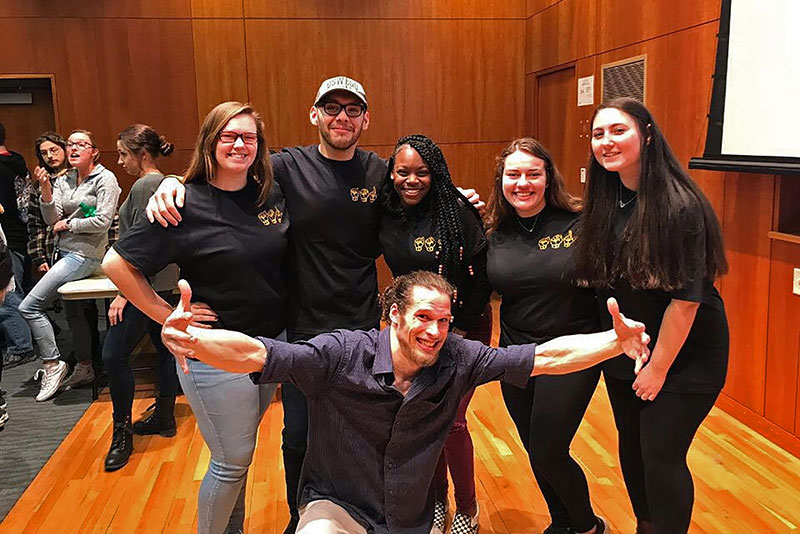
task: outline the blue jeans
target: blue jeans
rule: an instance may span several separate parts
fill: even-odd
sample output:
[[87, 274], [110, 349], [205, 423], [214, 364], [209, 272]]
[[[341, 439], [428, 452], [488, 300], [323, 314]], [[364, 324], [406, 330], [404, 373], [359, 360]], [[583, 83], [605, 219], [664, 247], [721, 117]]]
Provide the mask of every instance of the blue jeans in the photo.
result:
[[236, 374], [223, 371], [197, 360], [187, 360], [190, 371], [188, 375], [178, 368], [179, 381], [196, 417], [198, 426], [211, 452], [209, 467], [203, 479], [198, 496], [198, 534], [242, 533], [245, 514], [245, 493], [247, 472], [253, 456], [259, 423], [277, 388], [276, 384], [254, 385], [248, 374]]
[[9, 251], [12, 259], [13, 270], [15, 282], [15, 291], [6, 294], [5, 300], [0, 307], [0, 328], [5, 336], [8, 354], [18, 355], [32, 352], [33, 348], [30, 328], [25, 320], [19, 312], [19, 307], [25, 296], [22, 288], [24, 272], [22, 255], [13, 251]]
[[[20, 304], [19, 309], [21, 314], [27, 321], [34, 339], [39, 350], [40, 357], [45, 361], [57, 361], [60, 356], [52, 326], [44, 312], [47, 303], [56, 296], [58, 288], [67, 282], [84, 278], [92, 274], [100, 265], [101, 259], [88, 258], [71, 252], [61, 253], [58, 261], [44, 275]], [[75, 354], [78, 359], [91, 359], [91, 336], [88, 331], [88, 325], [83, 321], [87, 334], [75, 336], [76, 340], [81, 342], [81, 346], [75, 346]], [[74, 326], [70, 320], [70, 329], [80, 327], [77, 320]]]

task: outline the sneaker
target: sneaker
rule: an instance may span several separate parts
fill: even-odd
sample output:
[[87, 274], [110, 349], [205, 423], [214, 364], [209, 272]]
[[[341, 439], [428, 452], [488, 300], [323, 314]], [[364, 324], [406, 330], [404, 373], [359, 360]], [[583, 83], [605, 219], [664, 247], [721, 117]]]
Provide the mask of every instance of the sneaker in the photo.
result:
[[4, 409], [3, 410], [7, 409], [7, 402], [5, 397], [6, 391], [1, 391], [0, 389], [0, 409]]
[[430, 534], [444, 534], [445, 531], [448, 513], [448, 509], [447, 502], [435, 501], [434, 514], [432, 526]]
[[17, 354], [7, 354], [3, 356], [3, 367], [6, 369], [10, 369], [27, 363], [34, 360], [36, 356], [33, 350], [28, 352]]
[[479, 515], [479, 508], [472, 517], [467, 514], [459, 512], [456, 512], [449, 530], [448, 529], [448, 534], [476, 534], [479, 529], [478, 519]]
[[61, 385], [64, 389], [76, 388], [82, 385], [89, 384], [95, 380], [95, 374], [91, 364], [87, 365], [78, 363], [75, 366], [72, 373]]
[[33, 380], [37, 382], [41, 380], [41, 379], [44, 374], [44, 368], [40, 368], [35, 372], [33, 376]]
[[4, 407], [0, 407], [0, 430], [3, 430], [5, 423], [9, 420], [9, 416], [7, 412]]
[[574, 531], [569, 527], [560, 526], [556, 526], [551, 524], [544, 530], [542, 534], [574, 534]]
[[595, 534], [605, 534], [607, 533], [607, 529], [606, 524], [604, 519], [598, 516], [596, 516], [597, 530], [596, 528]]
[[41, 369], [41, 382], [40, 391], [35, 400], [38, 402], [46, 401], [56, 394], [68, 370], [68, 365], [60, 360], [57, 364], [51, 367]]

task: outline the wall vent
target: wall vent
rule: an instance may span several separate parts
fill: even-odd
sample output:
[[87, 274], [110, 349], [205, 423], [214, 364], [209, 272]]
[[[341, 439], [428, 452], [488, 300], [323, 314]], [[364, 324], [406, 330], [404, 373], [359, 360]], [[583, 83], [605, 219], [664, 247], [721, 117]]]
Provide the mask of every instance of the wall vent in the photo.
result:
[[645, 103], [645, 95], [646, 56], [640, 56], [602, 65], [602, 101], [607, 101], [619, 97], [631, 97]]

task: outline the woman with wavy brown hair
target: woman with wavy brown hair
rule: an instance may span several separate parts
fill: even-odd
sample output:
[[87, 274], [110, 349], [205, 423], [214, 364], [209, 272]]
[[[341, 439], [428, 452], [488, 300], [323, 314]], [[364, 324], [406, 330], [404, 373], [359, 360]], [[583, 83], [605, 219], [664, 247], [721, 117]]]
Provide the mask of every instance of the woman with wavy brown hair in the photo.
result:
[[[574, 277], [574, 251], [582, 236], [578, 226], [580, 200], [570, 195], [548, 151], [533, 138], [522, 138], [510, 142], [497, 159], [494, 186], [487, 210], [487, 232], [489, 244], [487, 270], [491, 286], [502, 298], [500, 313], [500, 346], [544, 342], [561, 335], [593, 332], [599, 329], [598, 311], [593, 291], [577, 287]], [[596, 366], [583, 371], [562, 375], [532, 377], [524, 390], [501, 382], [504, 400], [526, 450], [535, 476], [549, 509], [551, 522], [544, 534], [601, 533], [606, 530], [603, 520], [595, 516], [590, 502], [587, 482], [581, 467], [570, 455], [570, 446], [599, 380], [600, 368]]]
[[[145, 279], [174, 262], [180, 267], [181, 277], [190, 282], [197, 299], [208, 304], [218, 318], [210, 326], [242, 331], [256, 336], [279, 337], [284, 329], [285, 288], [282, 268], [287, 242], [288, 219], [281, 190], [274, 182], [262, 120], [251, 106], [236, 102], [225, 102], [215, 107], [204, 119], [184, 180], [188, 194], [180, 213], [182, 224], [167, 228], [151, 224], [143, 217], [118, 241], [103, 262], [104, 269], [128, 300], [160, 325], [173, 309], [152, 288]], [[211, 461], [198, 495], [198, 532], [203, 533], [242, 532], [244, 522], [246, 477], [253, 454], [259, 422], [275, 390], [275, 386], [254, 386], [249, 376], [221, 371], [198, 361], [179, 358], [179, 380], [196, 417], [199, 428], [211, 452]]]

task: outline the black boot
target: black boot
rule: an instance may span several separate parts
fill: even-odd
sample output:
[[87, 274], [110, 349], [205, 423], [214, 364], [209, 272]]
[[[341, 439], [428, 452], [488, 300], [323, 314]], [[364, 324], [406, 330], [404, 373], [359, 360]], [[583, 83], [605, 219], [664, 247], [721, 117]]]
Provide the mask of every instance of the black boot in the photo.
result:
[[133, 433], [140, 435], [148, 435], [159, 434], [165, 437], [172, 437], [176, 435], [176, 422], [174, 416], [175, 396], [164, 397], [156, 396], [155, 408], [148, 417], [133, 424]]
[[115, 422], [114, 425], [111, 446], [105, 460], [105, 470], [110, 472], [118, 470], [127, 464], [132, 453], [133, 448], [132, 431], [129, 417], [125, 422]]

